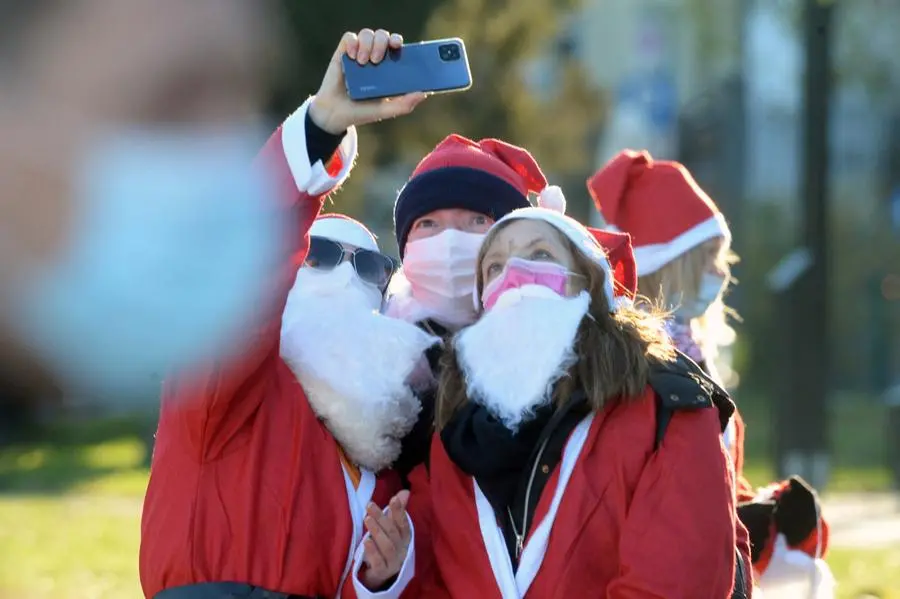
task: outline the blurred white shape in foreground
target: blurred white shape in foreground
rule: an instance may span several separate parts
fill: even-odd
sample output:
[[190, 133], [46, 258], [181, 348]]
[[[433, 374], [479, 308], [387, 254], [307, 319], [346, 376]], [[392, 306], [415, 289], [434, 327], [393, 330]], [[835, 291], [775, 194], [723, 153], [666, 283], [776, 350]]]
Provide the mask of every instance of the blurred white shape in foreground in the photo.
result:
[[18, 334], [68, 389], [94, 392], [141, 393], [153, 379], [152, 375], [187, 365], [198, 359], [233, 353], [241, 335], [268, 304], [269, 285], [286, 241], [286, 225], [263, 173], [250, 168], [262, 140], [255, 128], [238, 126], [212, 131], [158, 128], [118, 131], [104, 138], [86, 159], [77, 190], [77, 219], [64, 257], [28, 280], [13, 309]]

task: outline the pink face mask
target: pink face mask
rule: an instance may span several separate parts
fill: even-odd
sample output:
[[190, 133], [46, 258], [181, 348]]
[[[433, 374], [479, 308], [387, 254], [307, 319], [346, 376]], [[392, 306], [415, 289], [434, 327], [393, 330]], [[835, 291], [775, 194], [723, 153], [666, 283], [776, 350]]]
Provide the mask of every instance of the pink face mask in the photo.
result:
[[511, 289], [517, 289], [527, 285], [535, 285], [545, 287], [560, 296], [565, 296], [566, 284], [571, 273], [562, 265], [550, 262], [531, 261], [515, 257], [509, 259], [502, 273], [485, 287], [482, 296], [482, 303], [485, 310], [490, 310], [496, 303], [499, 297], [505, 292]]

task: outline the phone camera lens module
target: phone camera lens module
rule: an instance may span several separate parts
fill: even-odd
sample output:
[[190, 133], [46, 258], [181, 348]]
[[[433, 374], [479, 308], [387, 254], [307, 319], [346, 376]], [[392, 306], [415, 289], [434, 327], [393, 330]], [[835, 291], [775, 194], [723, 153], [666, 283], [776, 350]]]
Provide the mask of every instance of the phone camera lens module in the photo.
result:
[[439, 52], [440, 58], [444, 61], [454, 61], [459, 60], [461, 56], [459, 47], [454, 44], [447, 44], [439, 47]]

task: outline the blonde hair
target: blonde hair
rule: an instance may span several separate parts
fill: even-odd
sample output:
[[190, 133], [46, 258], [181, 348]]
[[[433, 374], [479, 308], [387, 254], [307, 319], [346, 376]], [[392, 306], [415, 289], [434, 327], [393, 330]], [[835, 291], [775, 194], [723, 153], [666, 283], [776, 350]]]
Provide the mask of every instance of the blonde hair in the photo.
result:
[[[578, 388], [584, 391], [593, 410], [599, 411], [608, 400], [616, 398], [627, 400], [641, 396], [649, 382], [650, 369], [653, 363], [672, 361], [675, 357], [674, 348], [663, 330], [664, 314], [656, 310], [645, 310], [627, 306], [619, 307], [615, 313], [610, 312], [605, 290], [605, 272], [594, 262], [588, 258], [566, 237], [553, 229], [575, 260], [573, 271], [587, 278], [586, 290], [591, 296], [589, 312], [580, 324], [576, 335], [575, 350], [578, 360], [566, 376], [553, 389], [554, 404], [561, 407]], [[465, 375], [458, 363], [455, 348], [451, 342], [444, 353], [437, 399], [436, 420], [439, 429], [446, 425], [456, 411], [467, 402]], [[480, 266], [496, 234], [513, 220], [493, 228], [487, 235], [480, 250], [477, 262], [477, 288], [480, 296], [483, 284]]]
[[[708, 265], [709, 254], [718, 246], [718, 251], [713, 262], [719, 269], [728, 274], [728, 286], [735, 282], [731, 274], [731, 266], [739, 261], [738, 256], [731, 250], [730, 243], [727, 238], [718, 237], [703, 242], [671, 261], [655, 272], [639, 277], [638, 282], [639, 292], [649, 305], [664, 307], [668, 310], [675, 310], [678, 306], [672, 302], [683, 302], [688, 303], [696, 299], [699, 292], [702, 276]], [[692, 320], [691, 327], [705, 356], [710, 360], [716, 356], [720, 347], [730, 345], [734, 339], [734, 331], [728, 323], [728, 316], [738, 319], [738, 314], [728, 307], [720, 297], [702, 316]]]

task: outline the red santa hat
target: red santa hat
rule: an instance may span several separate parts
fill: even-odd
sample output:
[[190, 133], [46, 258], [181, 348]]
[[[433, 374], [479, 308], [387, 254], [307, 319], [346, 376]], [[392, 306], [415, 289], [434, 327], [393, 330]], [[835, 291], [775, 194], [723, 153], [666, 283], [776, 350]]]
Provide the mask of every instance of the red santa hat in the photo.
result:
[[518, 209], [501, 218], [494, 226], [513, 220], [538, 220], [548, 223], [568, 238], [582, 254], [599, 266], [605, 273], [605, 292], [607, 301], [611, 311], [616, 311], [620, 305], [632, 302], [635, 298], [637, 287], [637, 274], [635, 266], [635, 258], [629, 234], [586, 227], [574, 219], [564, 214], [565, 201], [553, 196], [547, 204], [539, 201], [540, 206]]
[[610, 228], [631, 233], [639, 276], [651, 274], [690, 250], [708, 240], [718, 237], [730, 238], [730, 232], [723, 216], [715, 204], [696, 182], [684, 166], [676, 162], [654, 160], [647, 151], [626, 150], [621, 152], [596, 173], [586, 184], [598, 210], [602, 213]]
[[339, 243], [378, 252], [380, 251], [378, 244], [374, 235], [360, 222], [347, 216], [336, 213], [329, 213], [318, 216], [309, 230], [309, 236], [326, 238]]
[[530, 206], [529, 194], [534, 193], [543, 196], [545, 202], [558, 203], [565, 200], [559, 187], [550, 185], [534, 157], [526, 149], [495, 139], [484, 139], [476, 142], [456, 134], [452, 134], [439, 143], [416, 167], [407, 183], [399, 192], [394, 208], [395, 231], [401, 258], [404, 254], [407, 238], [414, 222], [426, 214], [443, 209], [466, 209], [483, 214], [497, 220], [513, 210]]

